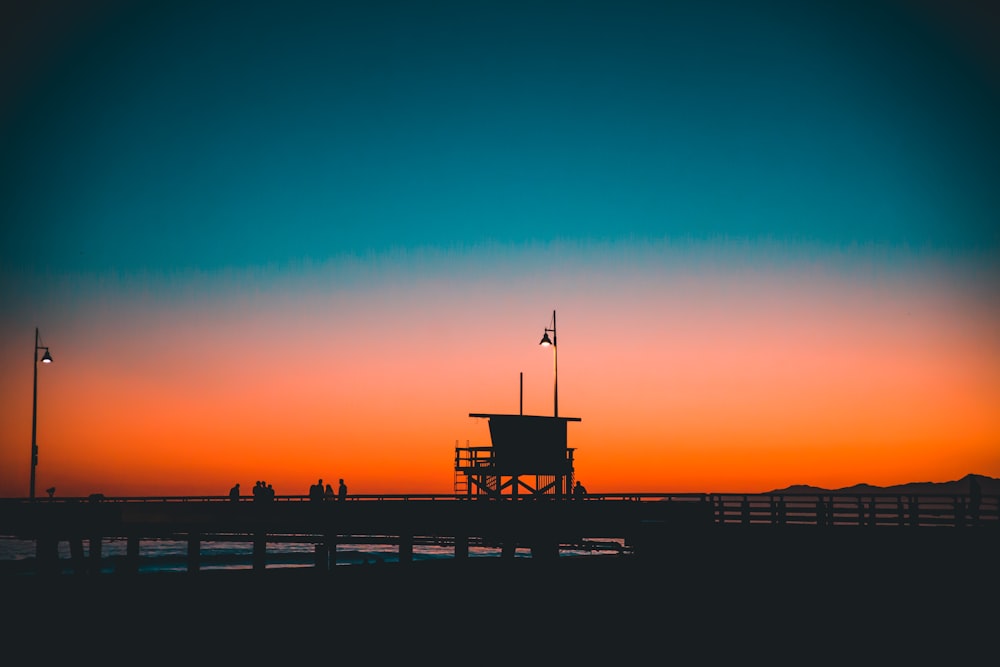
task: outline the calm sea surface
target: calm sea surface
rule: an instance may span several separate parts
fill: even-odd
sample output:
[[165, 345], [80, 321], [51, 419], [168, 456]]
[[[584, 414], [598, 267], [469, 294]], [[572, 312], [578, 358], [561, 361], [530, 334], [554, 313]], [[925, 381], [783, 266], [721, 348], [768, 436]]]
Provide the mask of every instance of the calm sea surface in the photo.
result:
[[[160, 539], [156, 540], [141, 540], [139, 546], [139, 572], [151, 572], [186, 571], [188, 543], [183, 540]], [[253, 546], [251, 541], [218, 541], [202, 541], [200, 548], [200, 569], [248, 569], [252, 567]], [[399, 562], [398, 546], [393, 544], [346, 544], [337, 545], [336, 563], [342, 566], [384, 562]], [[267, 568], [314, 566], [315, 550], [314, 544], [307, 542], [268, 542], [267, 547]], [[5, 568], [15, 569], [32, 561], [35, 556], [35, 541], [0, 537], [0, 571]], [[102, 570], [111, 573], [125, 556], [127, 544], [125, 539], [104, 539], [101, 543]], [[414, 543], [413, 560], [448, 559], [455, 557], [453, 545], [423, 544]], [[561, 551], [561, 555], [597, 555], [620, 553], [621, 544], [617, 542], [606, 542], [587, 549]], [[469, 545], [469, 557], [500, 557], [500, 548]], [[60, 541], [57, 546], [64, 571], [70, 572], [72, 568], [69, 542]], [[529, 549], [518, 549], [514, 557], [530, 557]], [[85, 554], [89, 553], [89, 542], [85, 540], [83, 546]]]

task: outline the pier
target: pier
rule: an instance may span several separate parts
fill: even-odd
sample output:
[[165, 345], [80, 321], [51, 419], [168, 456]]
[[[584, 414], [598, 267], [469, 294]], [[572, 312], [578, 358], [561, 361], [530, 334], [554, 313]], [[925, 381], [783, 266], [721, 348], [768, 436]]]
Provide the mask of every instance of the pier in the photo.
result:
[[[944, 661], [960, 649], [993, 646], [997, 620], [992, 604], [1000, 592], [1000, 521], [997, 497], [984, 494], [977, 517], [962, 496], [843, 495], [593, 494], [581, 499], [493, 498], [459, 496], [353, 496], [344, 501], [312, 501], [300, 496], [278, 496], [269, 504], [215, 497], [0, 500], [0, 533], [36, 541], [33, 569], [0, 577], [6, 600], [0, 621], [10, 637], [52, 659], [119, 649], [131, 659], [154, 650], [192, 650], [203, 659], [277, 662], [295, 654], [388, 664], [412, 662], [417, 655], [466, 656], [490, 663], [528, 652], [549, 661], [599, 661], [673, 656], [715, 664], [738, 664], [748, 651], [796, 661], [816, 649], [847, 664], [878, 654], [915, 658], [922, 665], [933, 652]], [[186, 540], [186, 569], [179, 572], [137, 572], [146, 539]], [[209, 568], [200, 554], [212, 540], [253, 541], [253, 566], [234, 570]], [[337, 565], [337, 546], [365, 541], [394, 545], [399, 561], [372, 565]], [[292, 540], [312, 545], [312, 564], [285, 568], [272, 561], [267, 545]], [[413, 547], [429, 540], [452, 546], [454, 558], [414, 560]], [[623, 547], [616, 555], [565, 555], [613, 539]], [[126, 556], [112, 562], [99, 546], [111, 538], [127, 540]], [[502, 555], [482, 558], [468, 553], [473, 545], [495, 545]], [[70, 562], [57, 556], [62, 541], [70, 544]]]
[[144, 540], [175, 540], [188, 543], [185, 571], [197, 574], [202, 568], [202, 545], [219, 541], [253, 542], [252, 570], [270, 569], [267, 544], [296, 542], [313, 545], [313, 566], [322, 572], [336, 567], [338, 545], [365, 544], [393, 545], [400, 564], [412, 563], [414, 544], [435, 544], [450, 547], [457, 562], [469, 559], [470, 545], [499, 548], [502, 558], [513, 558], [517, 550], [529, 552], [531, 560], [552, 560], [569, 550], [578, 552], [614, 547], [622, 557], [648, 562], [677, 557], [679, 552], [751, 544], [756, 554], [821, 541], [826, 547], [879, 545], [948, 544], [976, 539], [991, 548], [1000, 543], [1000, 497], [985, 495], [976, 508], [962, 495], [839, 494], [589, 494], [581, 498], [533, 496], [491, 498], [461, 495], [357, 495], [344, 500], [313, 501], [304, 496], [281, 496], [265, 501], [244, 497], [234, 501], [227, 497], [102, 497], [0, 501], [0, 535], [35, 541], [34, 572], [51, 575], [65, 569], [59, 558], [59, 542], [68, 543], [72, 572], [97, 574], [107, 568], [101, 545], [107, 540], [125, 540], [127, 553], [115, 563], [114, 572], [137, 573]]

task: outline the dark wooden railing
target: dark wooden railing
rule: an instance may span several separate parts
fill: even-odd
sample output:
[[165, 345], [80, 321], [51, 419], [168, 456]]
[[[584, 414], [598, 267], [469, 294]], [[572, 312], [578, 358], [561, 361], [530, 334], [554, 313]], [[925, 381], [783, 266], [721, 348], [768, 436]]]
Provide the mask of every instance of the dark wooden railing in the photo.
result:
[[954, 527], [977, 525], [1000, 525], [999, 498], [995, 496], [984, 496], [976, 507], [969, 496], [949, 494], [934, 495], [922, 494], [863, 493], [858, 494], [829, 493], [823, 494], [716, 495], [712, 497], [717, 522], [721, 524], [774, 525]]
[[[592, 493], [572, 500], [622, 502], [709, 502], [714, 506], [718, 523], [805, 523], [831, 525], [916, 525], [954, 525], [959, 522], [954, 518], [974, 511], [970, 497], [962, 494], [906, 494], [882, 492], [847, 493], [840, 492], [808, 493], [797, 492], [760, 494], [726, 493]], [[77, 505], [81, 503], [145, 504], [234, 503], [229, 496], [214, 495], [200, 496], [138, 496], [118, 497], [96, 494], [84, 497], [59, 497], [36, 499], [0, 498], [0, 530], [3, 513], [28, 505], [68, 504]], [[347, 497], [346, 502], [454, 501], [465, 502], [564, 502], [570, 499], [529, 496], [503, 496], [499, 498], [471, 497], [461, 494], [356, 494]], [[1000, 495], [982, 495], [979, 506], [979, 515], [983, 522], [999, 521]], [[314, 503], [307, 495], [278, 495], [270, 502], [281, 503]], [[261, 502], [250, 496], [240, 496], [238, 503]], [[779, 520], [783, 507], [785, 520]]]

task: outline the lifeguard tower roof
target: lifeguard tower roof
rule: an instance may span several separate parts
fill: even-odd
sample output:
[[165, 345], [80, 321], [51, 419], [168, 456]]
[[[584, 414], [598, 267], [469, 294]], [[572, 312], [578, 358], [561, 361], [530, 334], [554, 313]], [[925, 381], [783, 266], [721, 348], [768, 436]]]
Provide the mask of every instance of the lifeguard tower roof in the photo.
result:
[[571, 463], [567, 455], [567, 423], [582, 421], [577, 417], [554, 417], [516, 414], [470, 413], [469, 417], [488, 418], [493, 451], [493, 460], [500, 474], [517, 474], [526, 472], [557, 475], [565, 474]]

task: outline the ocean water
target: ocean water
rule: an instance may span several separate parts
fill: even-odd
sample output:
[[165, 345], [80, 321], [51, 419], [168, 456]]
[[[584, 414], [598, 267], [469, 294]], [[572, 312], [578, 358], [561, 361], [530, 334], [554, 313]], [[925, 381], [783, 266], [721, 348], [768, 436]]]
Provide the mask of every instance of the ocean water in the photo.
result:
[[[183, 572], [187, 570], [188, 541], [175, 539], [146, 539], [139, 542], [138, 572]], [[253, 542], [245, 539], [234, 540], [219, 539], [201, 541], [199, 570], [239, 570], [252, 568]], [[355, 542], [346, 541], [337, 545], [336, 565], [343, 566], [399, 562], [399, 545], [369, 537]], [[282, 568], [313, 567], [315, 563], [315, 545], [308, 537], [297, 540], [268, 542], [266, 549], [266, 568]], [[0, 572], [30, 572], [33, 568], [36, 546], [34, 540], [0, 537]], [[113, 573], [126, 556], [127, 542], [121, 538], [101, 540], [101, 572]], [[560, 550], [561, 556], [622, 554], [626, 549], [621, 540], [601, 540], [582, 543], [579, 548]], [[454, 545], [420, 541], [413, 544], [413, 561], [454, 558]], [[499, 547], [469, 544], [469, 558], [499, 557], [503, 554]], [[69, 542], [59, 541], [58, 548], [61, 570], [65, 573], [73, 572]], [[517, 548], [514, 557], [531, 558], [531, 551], [526, 548]], [[83, 556], [89, 556], [90, 542], [83, 540]]]

